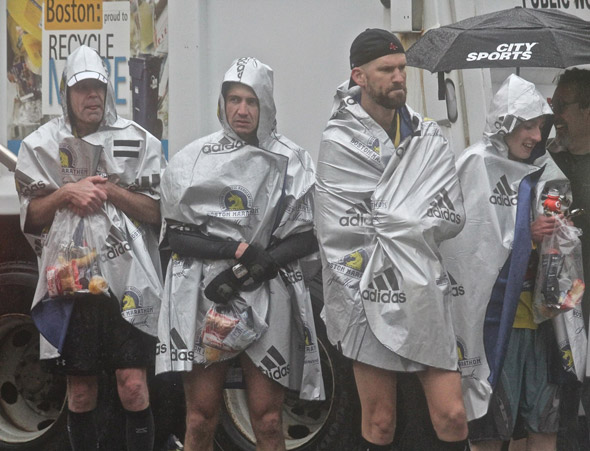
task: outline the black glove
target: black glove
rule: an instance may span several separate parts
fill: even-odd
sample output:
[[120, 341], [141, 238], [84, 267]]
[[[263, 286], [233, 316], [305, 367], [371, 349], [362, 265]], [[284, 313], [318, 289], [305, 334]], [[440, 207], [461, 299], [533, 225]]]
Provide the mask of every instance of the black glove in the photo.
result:
[[249, 275], [254, 282], [261, 282], [272, 279], [278, 275], [279, 265], [269, 253], [253, 245], [249, 245], [241, 256], [238, 261], [244, 265], [248, 271]]
[[230, 300], [236, 296], [244, 280], [245, 279], [238, 279], [231, 268], [228, 268], [220, 273], [212, 280], [209, 283], [205, 289], [205, 296], [212, 301], [219, 304], [227, 304]]

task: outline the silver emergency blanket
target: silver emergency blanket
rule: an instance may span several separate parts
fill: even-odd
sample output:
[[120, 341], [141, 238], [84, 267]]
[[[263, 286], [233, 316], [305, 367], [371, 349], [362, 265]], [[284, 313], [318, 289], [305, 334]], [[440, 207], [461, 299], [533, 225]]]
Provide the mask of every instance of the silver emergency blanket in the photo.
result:
[[[450, 284], [442, 265], [438, 250], [441, 241], [455, 236], [462, 228], [464, 219], [461, 190], [455, 174], [454, 157], [436, 122], [424, 120], [409, 108], [413, 131], [396, 148], [387, 134], [364, 110], [357, 101], [360, 88], [356, 87], [347, 92], [340, 87], [336, 98], [341, 98], [339, 106], [324, 131], [318, 163], [316, 189], [316, 224], [323, 266], [325, 320], [330, 341], [341, 348], [345, 356], [382, 368], [401, 371], [423, 370], [425, 365], [452, 370], [457, 369], [457, 355], [450, 313]], [[390, 362], [398, 361], [403, 357], [401, 366]]]
[[[239, 82], [252, 88], [259, 99], [260, 116], [257, 134], [259, 146], [248, 145], [233, 132], [225, 115], [224, 97], [220, 94], [218, 112], [223, 130], [191, 143], [173, 157], [162, 181], [162, 215], [165, 225], [186, 224], [213, 238], [244, 241], [266, 249], [273, 240], [279, 240], [312, 229], [314, 173], [313, 162], [307, 153], [276, 131], [272, 69], [253, 58], [242, 58], [235, 61], [224, 77], [224, 82]], [[289, 389], [298, 390], [303, 399], [323, 399], [324, 393], [317, 340], [309, 294], [304, 283], [300, 263], [296, 261], [280, 269], [280, 276], [240, 292], [240, 296], [269, 326], [266, 332], [245, 351], [258, 368], [269, 377]], [[158, 334], [159, 341], [156, 359], [156, 373], [171, 371], [190, 371], [194, 364], [205, 364], [204, 352], [200, 339], [206, 312], [213, 303], [204, 296], [204, 287], [222, 271], [235, 264], [235, 260], [204, 261], [173, 254], [168, 266]]]
[[[468, 421], [483, 416], [487, 411], [493, 388], [489, 380], [490, 368], [484, 345], [484, 322], [494, 286], [513, 248], [519, 187], [523, 179], [544, 168], [532, 194], [531, 219], [543, 214], [542, 195], [553, 187], [571, 199], [568, 181], [544, 149], [544, 141], [538, 144], [534, 151], [543, 154], [529, 163], [508, 159], [508, 147], [503, 138], [521, 122], [552, 113], [548, 104], [532, 84], [512, 74], [503, 84], [492, 100], [483, 139], [465, 150], [457, 160], [457, 171], [465, 198], [466, 225], [460, 235], [441, 244], [441, 253], [451, 281], [453, 298], [452, 311], [458, 349], [464, 399]], [[570, 345], [575, 352], [571, 365], [580, 375], [585, 367], [585, 337], [580, 308], [555, 317], [554, 324], [563, 357], [567, 357]], [[509, 332], [514, 320], [513, 316], [506, 319]], [[544, 137], [549, 133], [550, 123]], [[530, 247], [530, 241], [524, 244]]]
[[[107, 72], [102, 60], [95, 51], [87, 47], [80, 47], [69, 57], [63, 74], [60, 93], [63, 115], [48, 122], [24, 139], [21, 145], [15, 176], [21, 207], [21, 226], [24, 230], [29, 204], [32, 198], [49, 194], [67, 183], [75, 182], [92, 175], [102, 175], [125, 189], [159, 200], [160, 175], [166, 164], [159, 141], [143, 128], [131, 121], [117, 116], [112, 85], [108, 82], [104, 117], [98, 131], [81, 139], [72, 134], [67, 105], [67, 82], [72, 76], [87, 71], [94, 72], [105, 79]], [[150, 226], [131, 218], [107, 201], [103, 206], [103, 212], [111, 223], [111, 233], [106, 237], [104, 266], [111, 289], [121, 304], [121, 316], [147, 334], [156, 335], [157, 321], [163, 289], [157, 232]], [[40, 257], [49, 230], [45, 228], [40, 235], [25, 233], [26, 237]], [[58, 355], [57, 350], [43, 339], [41, 345], [41, 359], [52, 358]], [[31, 309], [41, 301], [43, 287], [39, 287]], [[135, 257], [129, 261], [127, 253], [132, 253]]]

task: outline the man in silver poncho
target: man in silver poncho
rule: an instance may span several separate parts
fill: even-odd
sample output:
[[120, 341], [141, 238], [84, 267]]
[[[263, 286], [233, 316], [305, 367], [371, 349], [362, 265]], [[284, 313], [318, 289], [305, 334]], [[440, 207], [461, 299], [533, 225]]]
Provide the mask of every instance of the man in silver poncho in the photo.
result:
[[455, 172], [453, 154], [436, 123], [424, 120], [406, 105], [405, 56], [403, 46], [395, 35], [384, 30], [368, 29], [355, 38], [350, 50], [351, 76], [349, 86], [339, 87], [340, 102], [324, 132], [319, 154], [316, 189], [316, 223], [323, 267], [325, 318], [329, 339], [348, 357], [354, 360], [353, 366], [362, 408], [362, 443], [359, 450], [388, 450], [394, 438], [397, 372], [416, 372], [424, 390], [435, 431], [440, 439], [439, 450], [464, 446], [467, 432], [450, 311], [449, 282], [438, 252], [439, 242], [457, 235], [464, 223], [461, 191]]
[[173, 252], [166, 275], [165, 290], [159, 324], [156, 372], [183, 371], [187, 411], [187, 429], [184, 446], [188, 450], [213, 450], [213, 433], [218, 423], [225, 377], [233, 360], [212, 360], [202, 339], [208, 310], [216, 304], [235, 306], [244, 304], [269, 326], [264, 333], [237, 356], [245, 378], [251, 423], [259, 450], [284, 450], [285, 446], [282, 427], [282, 407], [285, 388], [298, 391], [302, 399], [321, 400], [324, 396], [317, 344], [309, 294], [304, 283], [300, 259], [317, 251], [317, 244], [313, 231], [313, 210], [314, 168], [310, 155], [276, 131], [272, 69], [254, 58], [247, 57], [236, 60], [224, 75], [217, 113], [223, 129], [193, 142], [173, 157], [162, 181], [162, 216], [165, 223], [164, 236]]
[[[55, 244], [46, 240], [53, 222], [66, 209], [93, 223], [93, 217], [105, 218], [111, 226], [102, 248], [98, 249], [102, 270], [113, 296], [88, 294], [76, 298], [48, 299], [46, 277], [41, 273], [32, 308], [32, 317], [41, 332], [41, 358], [67, 375], [68, 431], [73, 450], [98, 449], [95, 417], [98, 389], [98, 374], [106, 368], [115, 370], [119, 396], [126, 414], [128, 450], [146, 450], [153, 448], [154, 427], [148, 392], [146, 368], [153, 362], [155, 347], [156, 326], [162, 289], [156, 228], [160, 225], [159, 192], [160, 174], [166, 163], [158, 140], [139, 125], [116, 114], [114, 94], [104, 62], [94, 49], [82, 45], [68, 56], [62, 79], [60, 92], [63, 115], [48, 122], [23, 140], [15, 173], [21, 206], [21, 225], [26, 236], [40, 257], [44, 248]], [[57, 335], [66, 336], [59, 344], [51, 339]]]

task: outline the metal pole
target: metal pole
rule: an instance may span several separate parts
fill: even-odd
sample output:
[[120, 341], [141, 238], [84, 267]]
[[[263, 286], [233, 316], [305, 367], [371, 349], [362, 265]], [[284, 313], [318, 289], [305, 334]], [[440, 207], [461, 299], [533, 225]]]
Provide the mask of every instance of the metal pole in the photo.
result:
[[7, 167], [10, 171], [14, 173], [17, 161], [17, 156], [7, 148], [0, 144], [0, 163]]

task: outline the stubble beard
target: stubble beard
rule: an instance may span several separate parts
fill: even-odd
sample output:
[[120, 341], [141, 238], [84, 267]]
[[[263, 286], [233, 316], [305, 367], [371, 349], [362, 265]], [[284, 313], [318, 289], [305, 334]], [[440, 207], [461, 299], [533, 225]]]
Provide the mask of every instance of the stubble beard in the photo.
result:
[[569, 140], [570, 142], [568, 135], [564, 133], [557, 133], [555, 137], [555, 143], [560, 147], [565, 150], [567, 150], [569, 146]]
[[393, 97], [394, 98], [387, 96], [390, 91], [387, 93], [380, 93], [373, 90], [369, 88], [367, 93], [368, 93], [375, 103], [387, 109], [395, 110], [405, 106], [407, 90], [404, 86], [403, 90], [403, 94], [399, 94]]

